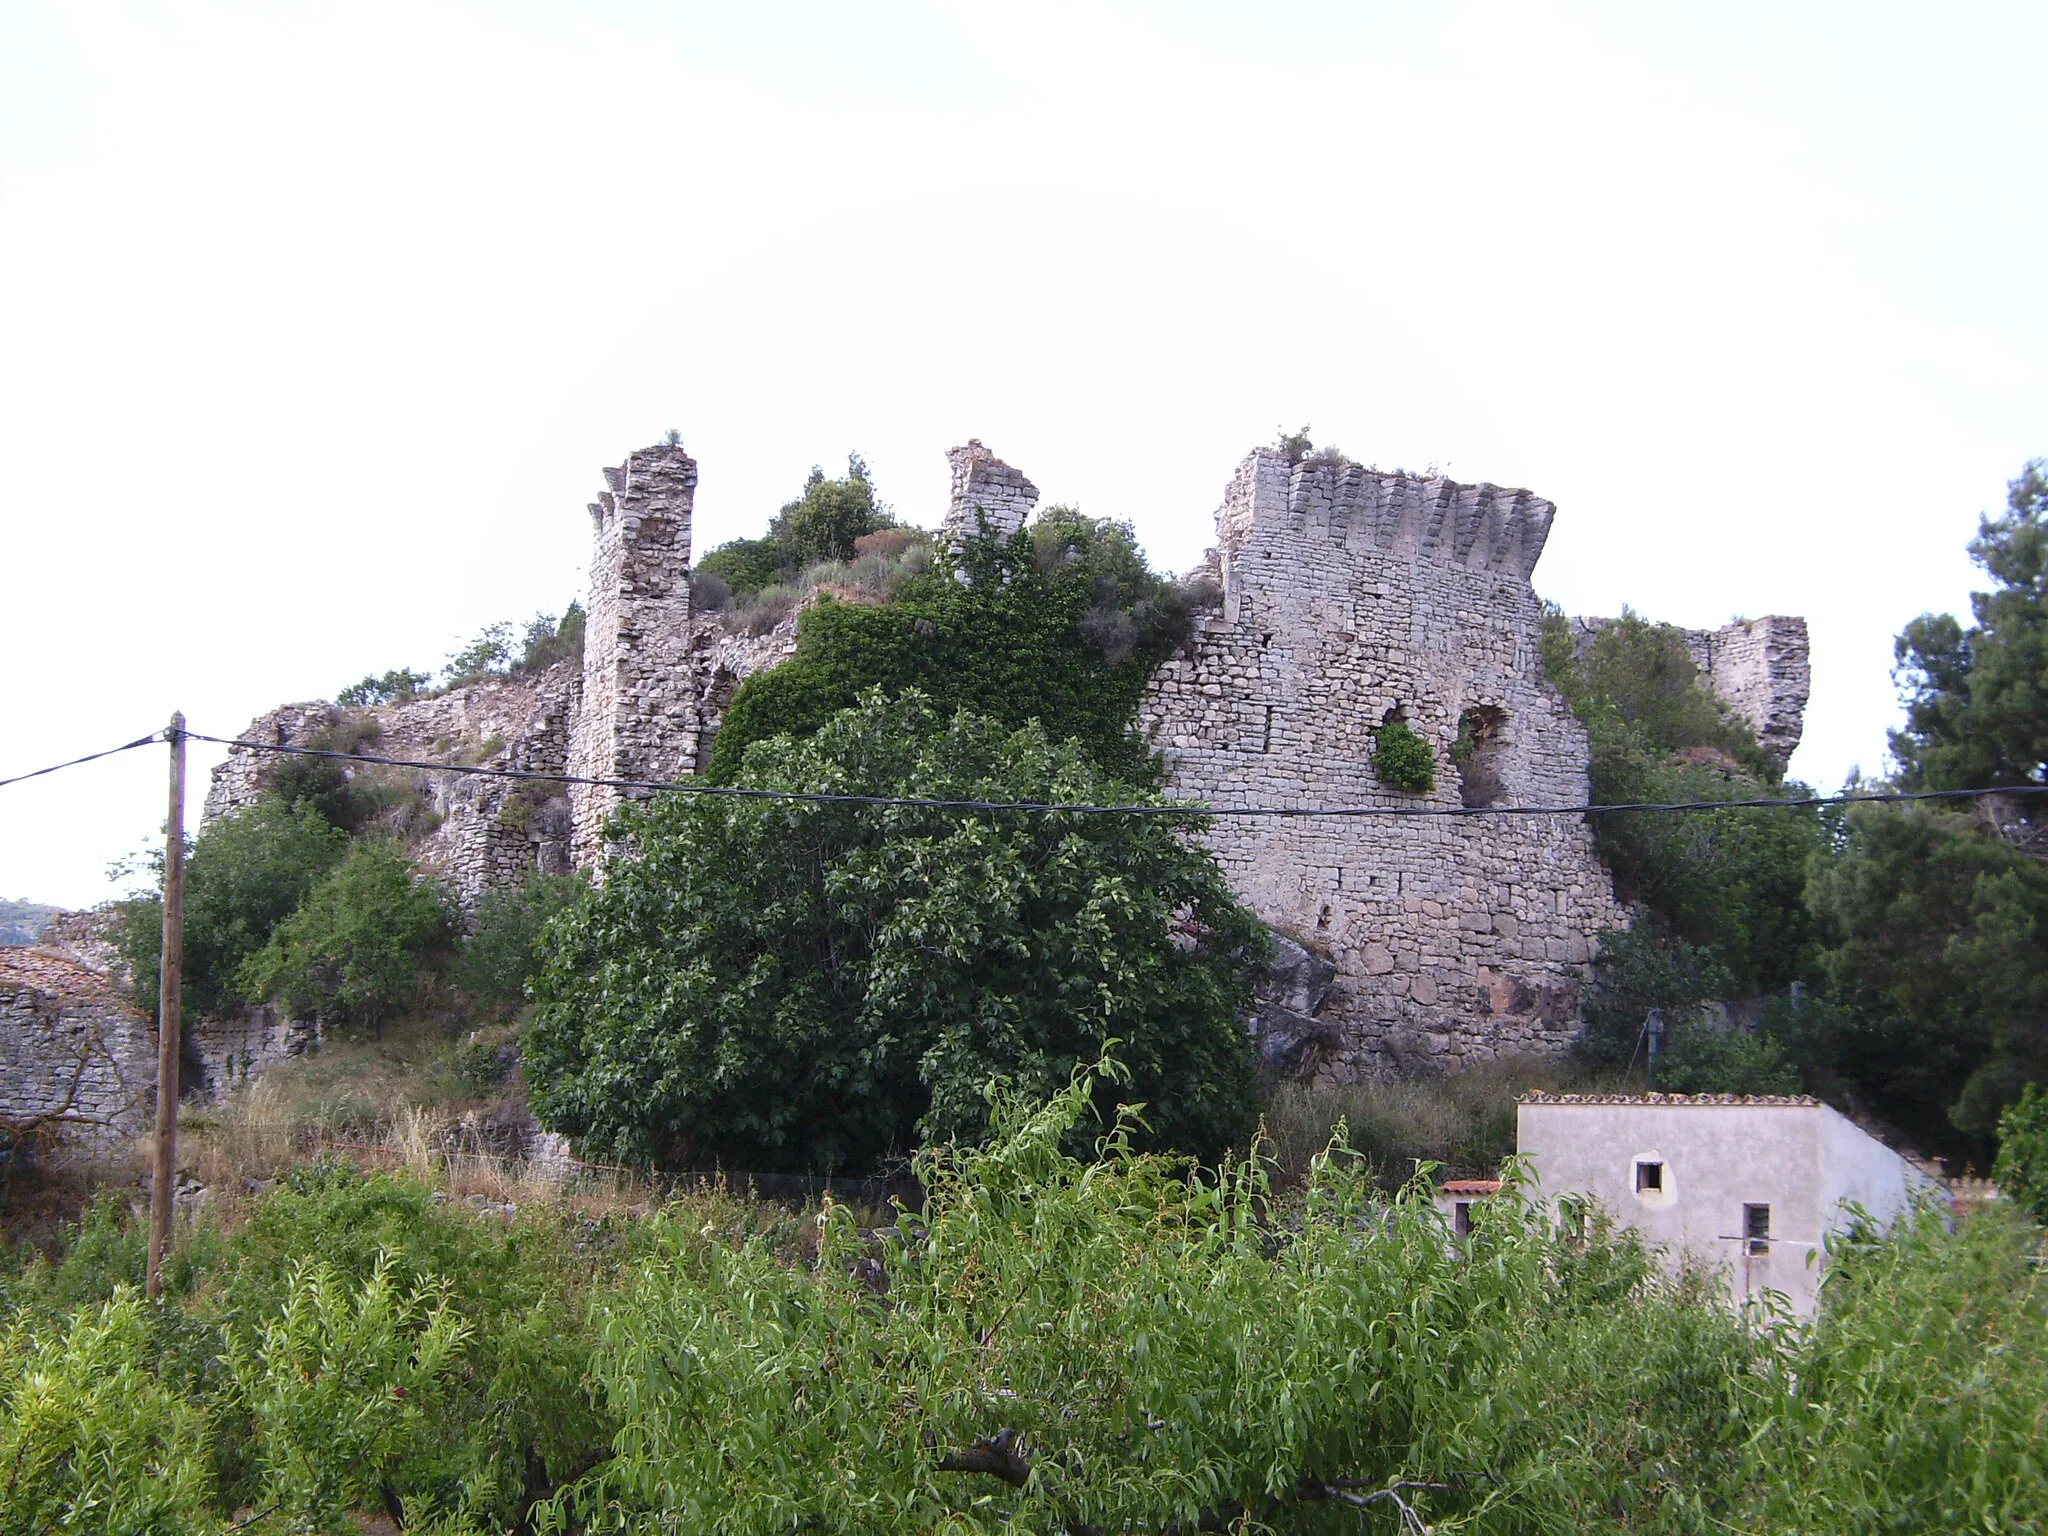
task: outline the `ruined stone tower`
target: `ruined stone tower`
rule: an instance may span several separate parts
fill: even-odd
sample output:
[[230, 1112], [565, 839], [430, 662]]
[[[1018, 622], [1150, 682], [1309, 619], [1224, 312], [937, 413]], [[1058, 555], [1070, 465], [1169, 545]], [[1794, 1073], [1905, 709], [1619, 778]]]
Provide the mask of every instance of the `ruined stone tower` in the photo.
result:
[[[668, 781], [695, 771], [700, 705], [691, 651], [691, 521], [698, 468], [680, 446], [655, 446], [630, 454], [621, 466], [604, 470], [607, 487], [589, 507], [595, 534], [589, 582], [581, 703], [571, 732], [568, 771], [579, 776]], [[622, 798], [620, 790], [572, 785], [573, 857], [580, 868], [597, 866], [604, 819]]]
[[1008, 539], [1023, 527], [1038, 499], [1039, 491], [1021, 472], [1000, 460], [977, 439], [970, 439], [968, 444], [950, 449], [947, 455], [951, 469], [951, 492], [948, 508], [941, 525], [940, 541], [957, 553], [965, 540], [985, 533], [997, 539]]
[[[1372, 471], [1361, 466], [1291, 465], [1277, 449], [1258, 448], [1241, 463], [1217, 514], [1222, 602], [1183, 651], [1154, 674], [1140, 723], [1166, 758], [1171, 792], [1223, 808], [1375, 805], [1398, 810], [1583, 803], [1588, 790], [1585, 730], [1541, 677], [1539, 603], [1529, 581], [1551, 525], [1553, 505], [1526, 492]], [[1288, 819], [1219, 817], [1209, 838], [1239, 898], [1271, 925], [1335, 966], [1334, 988], [1319, 1010], [1325, 1069], [1343, 1074], [1457, 1064], [1515, 1051], [1560, 1049], [1578, 1026], [1577, 967], [1589, 957], [1588, 936], [1624, 921], [1582, 817], [1402, 816]], [[1436, 789], [1418, 796], [1381, 784], [1371, 765], [1377, 731], [1399, 719], [1429, 742], [1438, 765]], [[1472, 749], [1462, 770], [1450, 760], [1462, 729]]]

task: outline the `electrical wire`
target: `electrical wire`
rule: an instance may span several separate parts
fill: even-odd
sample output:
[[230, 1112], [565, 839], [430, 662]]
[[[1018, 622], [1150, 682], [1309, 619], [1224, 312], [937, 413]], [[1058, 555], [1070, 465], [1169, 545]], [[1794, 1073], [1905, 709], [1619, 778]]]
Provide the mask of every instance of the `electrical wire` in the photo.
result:
[[1083, 815], [1174, 816], [1277, 819], [1592, 815], [1614, 813], [1683, 813], [1740, 809], [1812, 808], [1837, 805], [1971, 799], [2003, 794], [2020, 795], [2048, 792], [2048, 784], [1936, 791], [1891, 791], [1788, 798], [1536, 806], [1406, 806], [1208, 807], [1185, 803], [1102, 805], [909, 797], [816, 791], [776, 790], [687, 782], [623, 779], [426, 761], [189, 733], [189, 739], [248, 750], [483, 777], [729, 798], [974, 812], [1017, 812]]
[[30, 772], [0, 779], [0, 787], [4, 787], [135, 749], [164, 739], [164, 732], [158, 731], [125, 744]]

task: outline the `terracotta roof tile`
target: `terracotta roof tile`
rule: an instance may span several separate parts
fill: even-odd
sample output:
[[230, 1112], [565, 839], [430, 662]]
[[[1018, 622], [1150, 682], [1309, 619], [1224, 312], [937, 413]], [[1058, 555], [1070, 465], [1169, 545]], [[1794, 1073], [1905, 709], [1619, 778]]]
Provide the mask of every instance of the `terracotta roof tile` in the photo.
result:
[[1455, 1179], [1445, 1181], [1439, 1188], [1441, 1193], [1453, 1195], [1492, 1195], [1498, 1193], [1502, 1186], [1501, 1181], [1484, 1179]]

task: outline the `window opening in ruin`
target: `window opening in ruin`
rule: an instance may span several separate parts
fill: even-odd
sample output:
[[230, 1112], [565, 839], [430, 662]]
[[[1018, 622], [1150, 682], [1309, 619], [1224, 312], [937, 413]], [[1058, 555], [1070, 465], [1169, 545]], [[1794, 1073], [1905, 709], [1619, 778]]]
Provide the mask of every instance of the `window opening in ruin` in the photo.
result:
[[1477, 704], [1465, 710], [1460, 719], [1458, 735], [1449, 752], [1450, 760], [1460, 771], [1462, 804], [1469, 809], [1500, 804], [1505, 792], [1502, 779], [1506, 744], [1506, 711], [1494, 706]]
[[1743, 1207], [1743, 1231], [1746, 1253], [1751, 1256], [1767, 1256], [1770, 1250], [1770, 1205], [1745, 1203]]
[[1664, 1167], [1661, 1161], [1642, 1160], [1635, 1163], [1635, 1189], [1637, 1193], [1654, 1193], [1662, 1191]]
[[1271, 753], [1272, 745], [1272, 730], [1274, 714], [1274, 707], [1268, 704], [1264, 709], [1264, 722], [1261, 752]]

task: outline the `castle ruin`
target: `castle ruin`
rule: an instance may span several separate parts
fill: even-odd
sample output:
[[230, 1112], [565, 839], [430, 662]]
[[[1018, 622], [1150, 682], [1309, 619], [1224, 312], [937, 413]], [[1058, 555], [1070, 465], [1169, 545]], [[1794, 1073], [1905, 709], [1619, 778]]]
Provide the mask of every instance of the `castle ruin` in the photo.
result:
[[[1169, 792], [1218, 809], [1371, 807], [1397, 815], [1217, 817], [1208, 838], [1239, 898], [1281, 936], [1284, 962], [1259, 1019], [1269, 1057], [1292, 1069], [1342, 1076], [1435, 1069], [1518, 1052], [1561, 1050], [1579, 1026], [1581, 973], [1599, 933], [1625, 921], [1583, 817], [1513, 815], [1517, 807], [1582, 804], [1588, 796], [1587, 735], [1541, 672], [1541, 606], [1531, 583], [1555, 510], [1532, 493], [1312, 460], [1295, 463], [1266, 447], [1246, 456], [1225, 489], [1208, 569], [1219, 598], [1198, 614], [1188, 642], [1154, 672], [1138, 726], [1164, 760]], [[630, 453], [590, 507], [594, 541], [583, 661], [373, 710], [382, 754], [443, 760], [458, 750], [487, 765], [656, 784], [699, 772], [738, 683], [793, 652], [795, 614], [759, 636], [691, 607], [691, 525], [698, 465], [677, 445]], [[438, 824], [417, 850], [470, 910], [485, 891], [518, 883], [529, 869], [597, 868], [607, 813], [632, 790], [573, 783], [566, 789], [421, 772]], [[1777, 616], [1687, 635], [1702, 676], [1783, 761], [1797, 743], [1808, 685], [1804, 621]], [[1039, 496], [1031, 482], [977, 441], [951, 451], [952, 493], [937, 535], [944, 544], [1022, 528]], [[1377, 732], [1401, 720], [1428, 741], [1439, 767], [1435, 789], [1415, 795], [1381, 784], [1371, 764]], [[337, 728], [344, 712], [321, 703], [283, 707], [251, 725], [256, 739], [301, 745]], [[206, 812], [223, 815], [257, 793], [261, 764], [239, 750], [216, 772]]]

